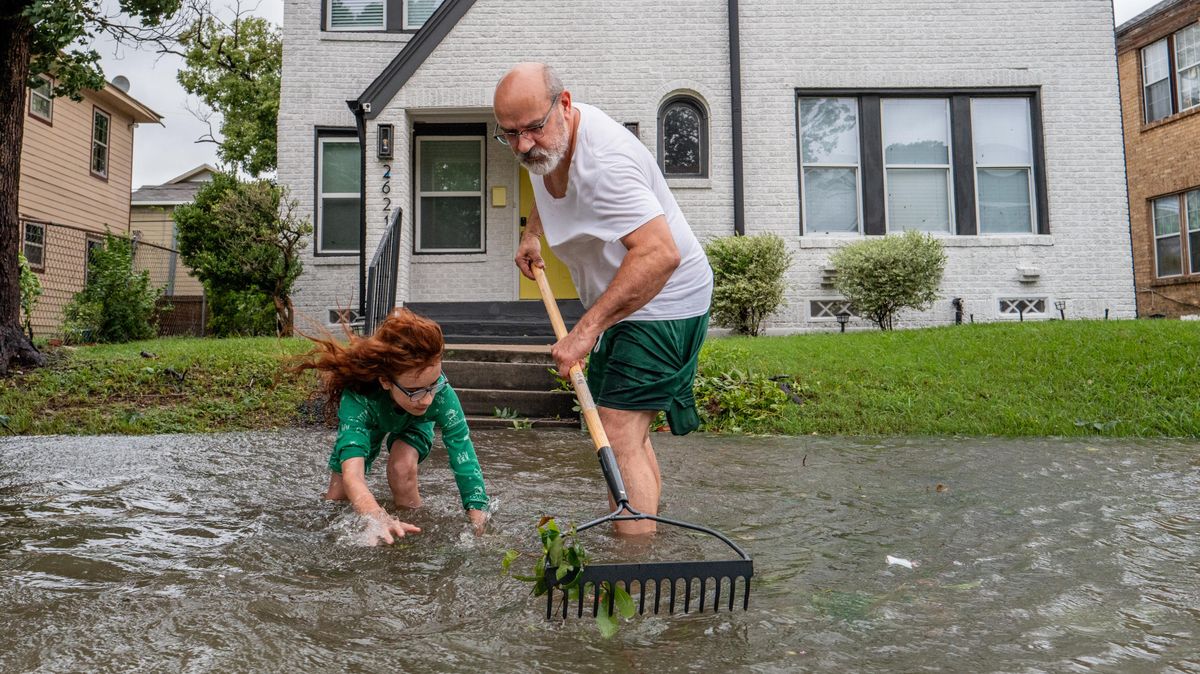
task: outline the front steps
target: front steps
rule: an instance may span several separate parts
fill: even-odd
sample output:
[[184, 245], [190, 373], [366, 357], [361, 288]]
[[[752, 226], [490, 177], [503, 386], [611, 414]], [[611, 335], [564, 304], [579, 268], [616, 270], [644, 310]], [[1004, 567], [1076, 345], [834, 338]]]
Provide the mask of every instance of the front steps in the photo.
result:
[[[547, 345], [448, 344], [443, 361], [443, 371], [457, 393], [471, 428], [580, 427], [579, 413], [572, 408], [576, 405], [574, 393], [558, 389], [557, 378], [551, 372], [554, 368]], [[509, 416], [497, 416], [496, 410], [507, 410]]]
[[[523, 300], [519, 301], [441, 302], [408, 302], [405, 307], [440, 324], [447, 344], [502, 345], [550, 345], [556, 340], [542, 300]], [[559, 309], [569, 330], [583, 314], [584, 310], [579, 300], [558, 300]]]

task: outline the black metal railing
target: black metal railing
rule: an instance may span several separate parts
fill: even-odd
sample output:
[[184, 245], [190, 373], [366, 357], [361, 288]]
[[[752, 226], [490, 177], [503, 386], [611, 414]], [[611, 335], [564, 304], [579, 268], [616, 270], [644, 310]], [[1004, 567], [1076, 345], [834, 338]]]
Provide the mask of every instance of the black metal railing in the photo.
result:
[[400, 254], [400, 232], [402, 217], [402, 209], [397, 209], [380, 242], [368, 267], [366, 299], [364, 306], [363, 335], [370, 335], [395, 307], [395, 300], [397, 291], [399, 252]]

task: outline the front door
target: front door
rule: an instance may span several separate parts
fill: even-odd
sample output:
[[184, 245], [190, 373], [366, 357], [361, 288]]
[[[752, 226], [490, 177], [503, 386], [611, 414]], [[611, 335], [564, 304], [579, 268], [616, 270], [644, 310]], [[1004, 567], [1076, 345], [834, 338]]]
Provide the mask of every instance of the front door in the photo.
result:
[[[556, 299], [576, 299], [580, 296], [574, 286], [568, 270], [564, 263], [555, 256], [543, 239], [541, 243], [541, 254], [545, 264], [545, 272]], [[519, 211], [522, 223], [531, 215], [534, 202], [534, 197], [529, 175], [525, 167], [520, 167]], [[540, 299], [540, 293], [536, 283], [517, 271], [520, 285], [519, 299]]]

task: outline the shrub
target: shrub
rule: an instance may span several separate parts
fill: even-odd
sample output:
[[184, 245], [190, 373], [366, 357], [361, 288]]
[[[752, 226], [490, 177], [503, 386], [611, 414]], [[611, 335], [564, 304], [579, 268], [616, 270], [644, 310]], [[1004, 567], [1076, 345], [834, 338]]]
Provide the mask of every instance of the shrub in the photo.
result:
[[19, 251], [18, 258], [20, 273], [20, 308], [24, 315], [23, 326], [30, 340], [33, 340], [31, 317], [38, 298], [43, 293], [39, 278], [32, 271], [23, 253]]
[[792, 256], [781, 237], [771, 234], [725, 237], [712, 240], [704, 247], [715, 276], [712, 304], [712, 318], [717, 325], [731, 329], [736, 334], [758, 336], [766, 318], [784, 305], [784, 292], [786, 288], [783, 277], [791, 262]]
[[207, 293], [212, 313], [208, 325], [209, 332], [216, 337], [252, 336], [273, 336], [277, 334], [276, 325], [276, 309], [270, 298], [260, 291], [250, 290], [212, 290]]
[[84, 289], [76, 294], [65, 310], [64, 336], [68, 341], [122, 342], [152, 338], [157, 328], [153, 319], [156, 301], [162, 289], [150, 287], [149, 271], [135, 272], [132, 267], [132, 244], [128, 239], [107, 234], [103, 246], [92, 249], [88, 264], [88, 281]]
[[740, 432], [770, 425], [769, 421], [780, 417], [791, 403], [788, 396], [775, 381], [765, 375], [748, 373], [734, 368], [728, 370], [711, 373], [702, 370], [697, 376], [695, 383], [696, 403], [705, 431], [718, 431]]
[[937, 291], [943, 275], [946, 259], [941, 242], [929, 235], [909, 230], [903, 235], [864, 240], [845, 246], [830, 258], [836, 269], [835, 286], [850, 302], [858, 314], [873, 321], [883, 330], [892, 330], [895, 315], [903, 308], [923, 310], [929, 307], [937, 297]]

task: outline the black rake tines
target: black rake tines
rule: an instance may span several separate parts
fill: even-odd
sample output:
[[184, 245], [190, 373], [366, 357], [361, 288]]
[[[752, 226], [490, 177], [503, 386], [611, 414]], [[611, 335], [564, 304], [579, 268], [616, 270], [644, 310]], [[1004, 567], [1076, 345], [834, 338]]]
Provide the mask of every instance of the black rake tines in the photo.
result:
[[[695, 602], [696, 611], [703, 613], [708, 607], [714, 612], [722, 611], [722, 598], [728, 611], [734, 611], [735, 601], [747, 611], [753, 566], [751, 560], [661, 562], [622, 564], [598, 564], [585, 566], [577, 586], [577, 598], [573, 600], [569, 589], [563, 589], [558, 581], [552, 581], [547, 596], [546, 619], [553, 619], [557, 614], [566, 619], [572, 613], [583, 618], [585, 604], [590, 604], [590, 616], [596, 616], [599, 610], [602, 583], [622, 588], [637, 600], [638, 614], [653, 613], [690, 613]], [[608, 592], [607, 597], [609, 615], [613, 614], [614, 592]], [[555, 578], [555, 567], [547, 567], [546, 578]], [[557, 610], [554, 605], [556, 595], [560, 599]], [[567, 577], [562, 581], [569, 584], [574, 579]]]

